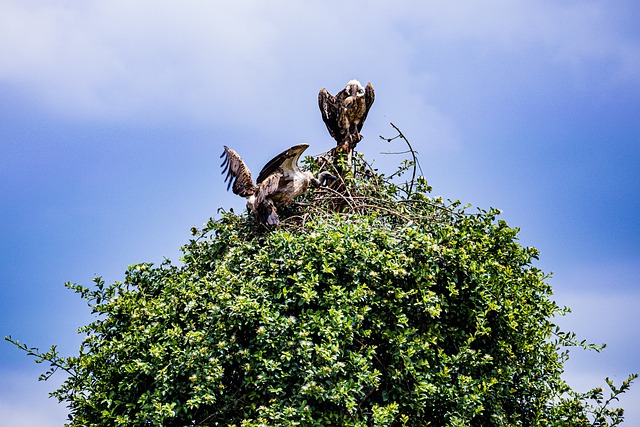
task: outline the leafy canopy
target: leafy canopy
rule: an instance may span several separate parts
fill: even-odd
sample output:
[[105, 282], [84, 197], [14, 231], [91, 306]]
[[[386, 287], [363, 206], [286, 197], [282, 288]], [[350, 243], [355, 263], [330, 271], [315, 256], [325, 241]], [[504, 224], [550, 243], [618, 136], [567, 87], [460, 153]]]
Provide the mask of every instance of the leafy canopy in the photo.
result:
[[[340, 185], [311, 191], [297, 205], [281, 212], [282, 226], [268, 231], [247, 214], [222, 213], [219, 220], [211, 220], [184, 246], [182, 264], [141, 264], [130, 266], [123, 281], [107, 285], [98, 277], [93, 287], [66, 284], [86, 300], [96, 316], [94, 322], [79, 329], [86, 337], [77, 356], [61, 357], [55, 347], [44, 353], [7, 338], [37, 359], [53, 366], [41, 379], [62, 368], [69, 376], [53, 395], [69, 406], [70, 426], [405, 426], [565, 426], [616, 425], [622, 421], [622, 410], [608, 406], [628, 388], [634, 374], [619, 389], [609, 381], [610, 397], [605, 399], [601, 388], [582, 395], [575, 392], [560, 378], [569, 346], [597, 347], [577, 342], [573, 334], [561, 332], [551, 319], [565, 312], [552, 301], [547, 276], [533, 265], [539, 252], [516, 242], [518, 230], [508, 226], [495, 209], [467, 212], [470, 208], [429, 196], [431, 189], [422, 177], [415, 178], [416, 160], [406, 161], [395, 175], [389, 178], [372, 169], [361, 156], [355, 156], [353, 165], [342, 165]], [[411, 170], [412, 179], [398, 185], [397, 177]]]

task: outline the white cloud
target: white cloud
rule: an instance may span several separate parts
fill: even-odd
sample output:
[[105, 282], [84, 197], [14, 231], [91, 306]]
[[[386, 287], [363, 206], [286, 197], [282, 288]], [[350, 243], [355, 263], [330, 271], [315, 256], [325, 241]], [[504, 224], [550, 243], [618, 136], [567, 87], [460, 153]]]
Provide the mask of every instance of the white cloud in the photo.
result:
[[34, 404], [34, 408], [23, 405], [8, 404], [0, 401], [0, 417], [3, 421], [4, 425], [12, 427], [60, 427], [66, 421], [66, 416], [60, 416], [60, 414], [47, 412], [40, 404]]
[[[579, 349], [572, 349], [564, 377], [571, 386], [578, 391], [585, 392], [597, 386], [609, 390], [603, 380], [607, 377], [612, 378], [617, 386], [632, 373], [640, 373], [640, 358], [637, 353], [637, 344], [640, 340], [640, 334], [636, 326], [640, 323], [640, 291], [637, 286], [640, 281], [640, 261], [631, 259], [607, 263], [595, 264], [575, 267], [572, 271], [554, 276], [553, 283], [557, 303], [571, 308], [572, 312], [565, 317], [555, 320], [564, 330], [576, 332], [579, 340], [584, 339], [596, 344], [608, 344], [601, 353], [583, 351]], [[619, 406], [625, 408], [627, 425], [640, 425], [640, 382], [636, 380], [629, 391], [622, 396]]]
[[[640, 292], [614, 291], [610, 294], [600, 291], [559, 293], [558, 302], [568, 306], [573, 310], [562, 322], [570, 328], [576, 329], [589, 340], [596, 342], [615, 339], [619, 345], [626, 342], [630, 346], [637, 344], [633, 339], [629, 342], [630, 338], [640, 339], [640, 333], [630, 326], [640, 324], [640, 313], [637, 309], [640, 305]], [[625, 284], [627, 288], [631, 288], [635, 285], [633, 281]]]
[[[8, 1], [0, 6], [0, 37], [2, 41], [0, 74], [4, 80], [21, 84], [35, 97], [41, 97], [54, 108], [74, 114], [111, 115], [121, 119], [147, 110], [146, 115], [165, 108], [171, 112], [178, 112], [190, 105], [189, 113], [205, 118], [228, 109], [237, 110], [243, 106], [260, 79], [277, 65], [268, 57], [273, 33], [270, 24], [260, 16], [260, 9], [242, 7], [243, 2], [226, 4], [224, 12], [218, 6], [208, 2], [191, 2], [189, 8], [178, 2], [90, 2], [80, 7], [65, 2], [36, 6]], [[200, 110], [209, 98], [217, 100], [212, 104], [220, 110], [208, 112]]]
[[627, 364], [632, 361], [640, 362], [640, 357], [632, 351], [640, 340], [640, 333], [635, 326], [640, 324], [640, 311], [636, 308], [640, 307], [640, 260], [631, 259], [577, 266], [567, 272], [554, 275], [552, 282], [556, 302], [561, 306], [567, 306], [573, 311], [566, 316], [557, 319], [558, 323], [567, 330], [574, 331], [581, 338], [597, 344], [605, 343], [609, 346], [605, 351], [613, 356], [623, 359]]
[[50, 398], [48, 393], [58, 386], [51, 381], [45, 382], [37, 382], [38, 375], [32, 369], [28, 369], [23, 373], [14, 372], [3, 370], [0, 380], [0, 419], [5, 426], [16, 427], [60, 427], [67, 420], [67, 410], [63, 404], [58, 404], [56, 399]]
[[434, 39], [470, 43], [489, 49], [502, 49], [521, 51], [535, 45], [547, 46], [555, 50], [562, 59], [572, 61], [607, 55], [637, 60], [640, 52], [637, 45], [629, 50], [635, 43], [626, 40], [623, 34], [617, 32], [616, 20], [624, 17], [624, 11], [614, 9], [600, 2], [544, 2], [536, 1], [514, 2], [506, 0], [495, 0], [473, 3], [456, 0], [445, 3], [424, 2], [418, 7], [412, 4], [403, 3], [404, 9], [400, 15], [412, 26], [415, 33]]
[[80, 3], [6, 0], [0, 2], [0, 81], [18, 87], [31, 98], [64, 115], [105, 120], [162, 120], [175, 115], [202, 123], [243, 123], [248, 115], [257, 127], [270, 123], [281, 128], [288, 126], [287, 117], [298, 114], [302, 107], [296, 97], [314, 97], [321, 86], [337, 90], [352, 76], [370, 80], [392, 94], [385, 101], [396, 100], [388, 109], [438, 138], [446, 145], [454, 145], [457, 138], [454, 121], [423, 98], [438, 81], [437, 70], [429, 70], [429, 43], [442, 47], [471, 42], [483, 49], [517, 50], [533, 44], [548, 45], [568, 62], [592, 55], [613, 55], [627, 62], [637, 59], [638, 50], [613, 33], [603, 7], [594, 3], [566, 5], [496, 1], [489, 4], [414, 2], [398, 4], [382, 1], [370, 3], [308, 3], [240, 1], [221, 5], [201, 0], [188, 2], [109, 2], [89, 1]]

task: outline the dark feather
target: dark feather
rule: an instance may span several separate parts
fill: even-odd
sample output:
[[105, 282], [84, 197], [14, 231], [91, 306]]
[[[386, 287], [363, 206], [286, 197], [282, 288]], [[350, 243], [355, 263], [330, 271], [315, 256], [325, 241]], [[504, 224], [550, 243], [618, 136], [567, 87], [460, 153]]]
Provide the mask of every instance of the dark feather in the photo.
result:
[[256, 214], [260, 222], [268, 226], [276, 226], [280, 223], [276, 208], [270, 200], [266, 200], [265, 202], [257, 205]]
[[297, 163], [301, 154], [308, 148], [309, 144], [299, 144], [284, 151], [269, 161], [262, 169], [257, 179], [257, 184], [261, 183], [269, 176], [280, 169], [284, 173], [295, 173], [298, 169]]
[[266, 177], [261, 183], [257, 185], [255, 193], [256, 200], [255, 201], [256, 205], [260, 205], [270, 196], [276, 193], [280, 189], [282, 177], [282, 173], [274, 172]]
[[336, 98], [328, 93], [325, 88], [322, 88], [319, 93], [318, 97], [318, 101], [323, 121], [331, 137], [337, 140], [342, 138], [342, 133], [338, 124], [341, 105], [337, 102]]
[[252, 180], [250, 171], [238, 153], [224, 145], [224, 151], [220, 157], [225, 159], [221, 165], [223, 168], [222, 174], [226, 174], [224, 181], [228, 181], [227, 192], [233, 185], [233, 193], [243, 197], [251, 196], [255, 190], [255, 186]]
[[358, 125], [358, 132], [361, 131], [370, 109], [375, 99], [375, 94], [374, 89], [370, 81], [365, 88], [365, 101], [366, 109]]

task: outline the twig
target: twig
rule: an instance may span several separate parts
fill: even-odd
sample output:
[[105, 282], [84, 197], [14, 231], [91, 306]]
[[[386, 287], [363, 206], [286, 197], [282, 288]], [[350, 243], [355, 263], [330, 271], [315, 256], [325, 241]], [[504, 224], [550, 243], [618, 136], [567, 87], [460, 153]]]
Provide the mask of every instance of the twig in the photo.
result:
[[[409, 141], [402, 132], [394, 123], [390, 122], [390, 124], [399, 134], [392, 138], [386, 138], [380, 135], [380, 138], [390, 142], [398, 138], [403, 139], [409, 148], [409, 152], [411, 152], [413, 162], [412, 166], [413, 166], [412, 176], [409, 188], [408, 194], [411, 195], [415, 181], [416, 173], [418, 167], [422, 175], [423, 172], [416, 156], [416, 152], [411, 145]], [[402, 153], [388, 153], [391, 154], [405, 154], [406, 152]]]

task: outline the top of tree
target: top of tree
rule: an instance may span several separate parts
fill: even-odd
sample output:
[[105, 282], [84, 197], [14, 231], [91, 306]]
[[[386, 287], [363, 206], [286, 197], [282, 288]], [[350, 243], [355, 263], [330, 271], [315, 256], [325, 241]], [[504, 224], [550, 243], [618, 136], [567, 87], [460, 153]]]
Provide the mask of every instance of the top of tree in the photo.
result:
[[[281, 212], [281, 226], [270, 230], [256, 222], [249, 213], [222, 212], [220, 220], [210, 220], [183, 248], [182, 264], [140, 264], [129, 267], [123, 281], [107, 285], [98, 277], [93, 288], [67, 283], [86, 300], [97, 317], [79, 330], [86, 335], [78, 356], [60, 357], [55, 347], [44, 353], [8, 338], [39, 361], [53, 366], [41, 379], [62, 368], [69, 377], [52, 395], [69, 406], [70, 426], [377, 426], [613, 426], [623, 421], [623, 409], [610, 408], [610, 402], [627, 390], [634, 374], [618, 388], [609, 381], [610, 391], [606, 399], [601, 388], [579, 395], [560, 378], [571, 346], [600, 349], [559, 330], [552, 319], [566, 311], [553, 302], [547, 275], [534, 266], [539, 251], [517, 243], [517, 230], [501, 220], [497, 209], [471, 211], [459, 203], [432, 197], [426, 179], [417, 175], [415, 153], [410, 149], [413, 158], [404, 162], [398, 172], [388, 177], [371, 168], [360, 154], [353, 157], [351, 165], [339, 165], [341, 184], [308, 192], [297, 204]], [[411, 173], [411, 178], [402, 184], [398, 177]], [[308, 167], [318, 168], [313, 159], [307, 159]]]

